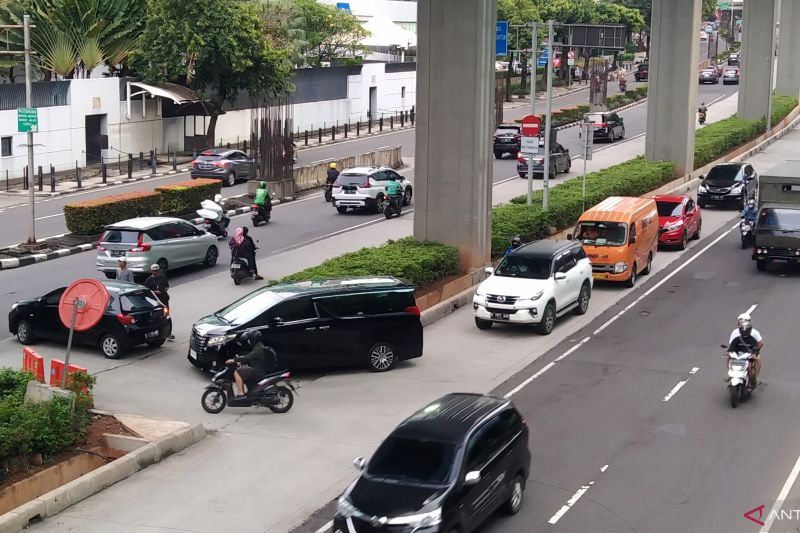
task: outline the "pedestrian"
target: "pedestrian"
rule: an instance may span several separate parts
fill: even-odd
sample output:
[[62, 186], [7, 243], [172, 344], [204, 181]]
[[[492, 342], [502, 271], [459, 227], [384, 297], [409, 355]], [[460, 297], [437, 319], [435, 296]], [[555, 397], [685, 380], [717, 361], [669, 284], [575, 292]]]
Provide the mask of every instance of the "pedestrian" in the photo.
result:
[[582, 74], [581, 67], [577, 66], [574, 70], [574, 76], [575, 78], [578, 82], [578, 84], [581, 84], [582, 80]]
[[121, 257], [118, 262], [118, 268], [115, 276], [118, 281], [122, 281], [126, 282], [135, 283], [133, 272], [127, 268], [127, 261], [125, 257]]
[[[169, 300], [170, 298], [168, 293], [169, 287], [168, 281], [165, 275], [161, 271], [159, 264], [153, 264], [150, 268], [151, 274], [145, 281], [144, 285], [153, 292], [162, 303], [169, 309]], [[170, 335], [166, 339], [170, 341], [176, 340], [174, 336], [170, 331]]]

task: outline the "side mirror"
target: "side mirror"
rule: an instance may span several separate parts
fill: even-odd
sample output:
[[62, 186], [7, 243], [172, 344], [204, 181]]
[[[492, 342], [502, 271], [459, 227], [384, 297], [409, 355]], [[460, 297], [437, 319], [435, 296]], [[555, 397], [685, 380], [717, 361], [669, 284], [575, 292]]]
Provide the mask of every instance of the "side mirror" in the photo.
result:
[[720, 347], [724, 349], [727, 349], [728, 347], [727, 345], [723, 344], [721, 344]]
[[353, 460], [353, 464], [356, 470], [359, 471], [363, 471], [366, 465], [366, 461], [364, 457], [358, 457]]
[[574, 236], [571, 234], [567, 234], [567, 240], [573, 240]]
[[565, 273], [561, 272], [557, 272], [556, 274], [555, 272], [555, 280], [563, 280], [567, 277]]
[[636, 236], [634, 235], [629, 237], [629, 244], [634, 244], [636, 241]]
[[484, 267], [484, 272], [488, 275], [492, 275], [494, 271], [494, 268], [492, 267], [486, 267], [485, 269]]
[[472, 471], [465, 474], [464, 484], [467, 486], [471, 486], [477, 484], [481, 479], [481, 475], [479, 471]]
[[699, 178], [702, 182], [705, 179], [705, 175], [704, 174], [700, 174], [702, 175], [699, 175]]

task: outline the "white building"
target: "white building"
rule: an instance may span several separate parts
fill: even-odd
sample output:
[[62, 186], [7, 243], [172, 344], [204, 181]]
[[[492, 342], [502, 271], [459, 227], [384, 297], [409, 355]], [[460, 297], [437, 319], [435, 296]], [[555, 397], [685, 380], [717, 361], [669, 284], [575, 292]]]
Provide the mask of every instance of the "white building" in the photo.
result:
[[339, 7], [341, 9], [347, 9], [360, 20], [364, 22], [377, 15], [384, 15], [403, 28], [413, 33], [417, 33], [417, 4], [416, 0], [318, 0], [318, 2]]

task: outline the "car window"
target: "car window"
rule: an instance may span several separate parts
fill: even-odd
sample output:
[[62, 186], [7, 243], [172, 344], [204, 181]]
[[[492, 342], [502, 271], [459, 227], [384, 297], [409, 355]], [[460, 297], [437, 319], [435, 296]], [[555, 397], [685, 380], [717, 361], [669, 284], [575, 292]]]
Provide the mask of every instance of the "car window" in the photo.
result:
[[495, 132], [495, 135], [499, 135], [518, 134], [520, 131], [520, 127], [514, 126], [499, 126]]
[[197, 236], [204, 234], [198, 228], [190, 224], [186, 223], [180, 223], [179, 225], [181, 229], [182, 235], [185, 237]]
[[121, 307], [123, 312], [128, 312], [151, 309], [162, 305], [152, 292], [148, 290], [141, 290], [135, 292], [127, 293], [120, 295], [120, 301]]
[[693, 211], [695, 207], [695, 202], [691, 199], [689, 199], [686, 204], [685, 210], [687, 213]]
[[574, 255], [570, 252], [566, 252], [557, 260], [556, 269], [557, 267], [557, 272], [566, 273], [574, 267], [577, 263]]
[[214, 314], [221, 320], [231, 325], [236, 326], [247, 324], [251, 326], [262, 326], [267, 324], [268, 319], [275, 315], [270, 311], [282, 300], [278, 295], [268, 290], [256, 291], [241, 298]]
[[369, 176], [373, 179], [377, 181], [387, 181], [388, 179], [387, 173], [384, 171], [378, 171]]
[[394, 176], [396, 180], [400, 181], [404, 179], [404, 177], [393, 171], [385, 171], [388, 177]]
[[182, 229], [179, 224], [175, 223], [168, 223], [161, 226], [157, 229], [161, 234], [163, 239], [172, 239], [181, 238], [183, 233]]
[[501, 277], [517, 277], [525, 279], [533, 279], [544, 280], [550, 278], [552, 261], [550, 257], [533, 257], [525, 255], [511, 254], [503, 259], [494, 274]]
[[478, 430], [468, 441], [466, 456], [466, 472], [481, 470], [485, 465], [510, 439], [516, 431], [512, 432], [513, 425], [519, 421], [518, 416], [513, 410], [508, 410], [495, 417]]
[[292, 322], [317, 318], [317, 314], [316, 309], [311, 299], [306, 297], [302, 297], [283, 302], [273, 308], [273, 318], [279, 318], [284, 322]]
[[139, 230], [111, 229], [107, 229], [101, 239], [101, 242], [110, 243], [118, 243], [133, 244], [138, 242]]
[[583, 260], [587, 257], [585, 252], [581, 246], [573, 251], [575, 255], [577, 261]]
[[341, 295], [318, 298], [317, 302], [326, 312], [335, 317], [348, 317], [371, 316], [384, 314], [404, 312], [407, 308], [415, 305], [413, 291], [396, 291]]
[[706, 181], [713, 182], [723, 182], [738, 181], [741, 179], [740, 174], [741, 167], [734, 165], [717, 165], [711, 169], [706, 177]]
[[364, 184], [367, 180], [367, 175], [359, 173], [341, 173], [336, 180], [339, 185], [359, 185]]
[[667, 217], [680, 216], [683, 214], [683, 204], [680, 202], [659, 201], [656, 203], [659, 216]]
[[57, 289], [51, 292], [44, 296], [44, 305], [59, 305], [60, 298], [66, 288], [64, 286], [63, 288]]
[[629, 242], [631, 242], [636, 236], [636, 223], [634, 222], [635, 223], [631, 223], [630, 227], [629, 238]]
[[620, 246], [625, 244], [625, 238], [627, 227], [626, 223], [612, 222], [603, 222], [583, 221], [578, 226], [576, 232], [580, 241], [584, 244], [594, 245], [599, 246], [603, 245], [612, 246]]

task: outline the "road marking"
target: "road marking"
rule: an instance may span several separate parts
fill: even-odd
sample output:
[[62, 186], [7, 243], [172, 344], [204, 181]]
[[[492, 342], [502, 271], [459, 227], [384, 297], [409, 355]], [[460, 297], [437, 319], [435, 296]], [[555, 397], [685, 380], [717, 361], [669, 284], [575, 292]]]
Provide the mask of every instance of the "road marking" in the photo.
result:
[[664, 402], [668, 402], [688, 381], [688, 379], [679, 382], [663, 399]]
[[758, 305], [759, 304], [753, 304], [745, 313], [749, 315], [750, 315], [757, 309]]
[[768, 533], [774, 521], [778, 515], [786, 498], [797, 479], [798, 475], [800, 475], [800, 457], [799, 457], [785, 482], [778, 496], [768, 514], [768, 518], [760, 532]]
[[699, 372], [699, 367], [693, 367], [693, 369], [688, 373], [691, 375], [693, 375], [697, 373], [698, 370]]
[[[548, 521], [549, 524], [554, 525], [577, 503], [580, 499], [595, 483], [595, 481], [590, 481], [589, 483], [580, 487], [572, 496]], [[600, 470], [602, 474], [608, 469], [609, 465], [605, 464]]]
[[553, 361], [548, 364], [521, 383], [516, 387], [504, 395], [505, 398], [509, 398], [521, 390], [533, 381], [542, 375], [554, 366], [558, 362], [559, 362], [577, 350], [587, 342], [590, 340], [590, 337], [586, 337], [580, 341], [580, 342], [573, 346]]
[[314, 533], [324, 533], [331, 529], [333, 525], [333, 521], [331, 520], [325, 524]]
[[62, 213], [58, 213], [56, 214], [39, 217], [38, 217], [34, 220], [42, 220], [51, 218], [64, 216], [63, 211]]

